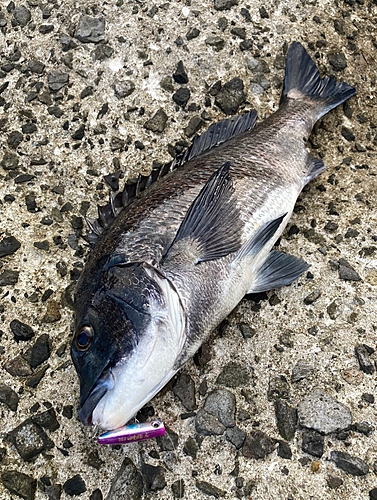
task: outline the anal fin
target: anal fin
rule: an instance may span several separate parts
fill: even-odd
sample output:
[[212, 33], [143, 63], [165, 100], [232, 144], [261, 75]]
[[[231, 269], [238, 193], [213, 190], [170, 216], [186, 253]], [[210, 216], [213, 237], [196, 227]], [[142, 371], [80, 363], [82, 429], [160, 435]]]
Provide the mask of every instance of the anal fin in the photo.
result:
[[258, 271], [256, 283], [248, 293], [256, 293], [278, 288], [288, 285], [304, 273], [310, 266], [303, 259], [274, 250], [269, 255], [264, 263]]

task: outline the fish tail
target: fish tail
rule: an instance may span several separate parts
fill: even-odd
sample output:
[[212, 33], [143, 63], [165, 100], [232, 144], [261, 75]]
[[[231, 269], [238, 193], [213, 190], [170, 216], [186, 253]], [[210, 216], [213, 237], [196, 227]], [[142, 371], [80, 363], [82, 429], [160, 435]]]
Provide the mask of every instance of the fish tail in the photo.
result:
[[342, 103], [355, 94], [355, 88], [348, 84], [343, 82], [336, 83], [335, 79], [331, 78], [327, 76], [322, 79], [314, 62], [301, 44], [293, 41], [288, 50], [284, 84], [280, 104], [281, 105], [289, 99], [302, 100], [309, 98], [313, 101], [314, 107], [314, 119], [315, 121], [335, 107]]

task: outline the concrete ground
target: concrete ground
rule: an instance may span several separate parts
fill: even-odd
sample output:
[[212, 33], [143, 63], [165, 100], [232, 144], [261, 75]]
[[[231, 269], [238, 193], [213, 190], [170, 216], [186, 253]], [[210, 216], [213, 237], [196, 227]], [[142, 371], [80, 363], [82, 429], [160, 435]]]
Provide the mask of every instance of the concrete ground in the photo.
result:
[[[150, 2], [130, 1], [83, 3], [70, 0], [27, 0], [23, 3], [0, 1], [0, 298], [0, 338], [1, 498], [66, 499], [77, 492], [83, 500], [105, 498], [125, 456], [133, 462], [109, 498], [179, 499], [179, 479], [184, 481], [184, 498], [203, 499], [210, 497], [297, 500], [304, 499], [377, 498], [377, 458], [375, 392], [376, 386], [375, 355], [377, 328], [377, 206], [376, 183], [377, 114], [375, 109], [377, 65], [376, 0], [314, 0], [250, 2], [223, 0]], [[329, 169], [305, 188], [280, 244], [281, 250], [303, 257], [311, 266], [309, 273], [290, 286], [263, 296], [244, 299], [206, 346], [210, 359], [191, 360], [183, 370], [195, 384], [193, 416], [178, 397], [172, 391], [172, 383], [151, 401], [155, 412], [177, 436], [174, 446], [153, 441], [116, 448], [97, 445], [95, 430], [83, 427], [78, 418], [79, 383], [69, 353], [72, 319], [72, 292], [88, 251], [82, 239], [84, 213], [94, 217], [97, 203], [106, 203], [111, 189], [103, 177], [121, 170], [119, 183], [151, 170], [153, 162], [167, 162], [213, 121], [255, 108], [261, 120], [277, 109], [284, 75], [285, 55], [289, 43], [301, 41], [322, 72], [357, 87], [357, 95], [325, 116], [314, 130], [309, 143], [314, 155], [320, 156]], [[278, 431], [275, 407], [282, 401], [294, 410], [308, 394], [319, 387], [350, 409], [353, 423], [369, 424], [312, 438], [324, 446], [322, 455], [302, 445], [305, 431], [300, 425], [288, 443], [293, 457], [283, 459], [276, 448], [283, 435]], [[196, 413], [210, 392], [224, 386], [236, 396], [236, 424], [246, 435], [258, 458], [248, 458], [245, 446], [238, 449], [226, 439], [226, 434], [205, 436], [195, 430]], [[247, 383], [240, 377], [220, 385], [217, 379], [231, 361], [248, 371]], [[355, 469], [335, 466], [333, 451], [344, 452], [362, 461]], [[292, 378], [292, 369], [304, 358], [309, 366], [300, 379]], [[177, 83], [172, 77], [181, 60], [189, 82]], [[355, 347], [364, 345], [363, 359], [355, 357]], [[264, 434], [251, 444], [256, 429]], [[49, 417], [43, 423], [39, 415], [48, 411]], [[261, 437], [270, 439], [264, 449]], [[148, 122], [161, 109], [158, 119]]]

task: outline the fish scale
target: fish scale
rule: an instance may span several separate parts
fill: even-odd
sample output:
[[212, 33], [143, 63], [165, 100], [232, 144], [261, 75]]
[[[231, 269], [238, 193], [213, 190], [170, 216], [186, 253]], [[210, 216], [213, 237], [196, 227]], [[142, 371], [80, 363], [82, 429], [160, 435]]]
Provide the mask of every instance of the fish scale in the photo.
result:
[[75, 301], [75, 332], [71, 350], [73, 361], [80, 378], [81, 420], [86, 425], [94, 424], [109, 430], [122, 426], [167, 383], [208, 337], [215, 327], [231, 312], [247, 293], [260, 292], [290, 284], [308, 269], [309, 265], [301, 259], [273, 250], [274, 244], [282, 233], [292, 213], [296, 200], [304, 185], [326, 169], [322, 161], [311, 156], [305, 145], [314, 124], [324, 114], [353, 95], [355, 88], [326, 77], [322, 80], [314, 63], [301, 45], [295, 42], [289, 47], [283, 91], [278, 110], [255, 127], [256, 112], [211, 125], [208, 131], [195, 139], [192, 146], [171, 164], [153, 170], [150, 176], [140, 177], [135, 185], [128, 185], [106, 206], [99, 209], [99, 220], [90, 223], [94, 231], [87, 237], [92, 245], [96, 242], [78, 282]]

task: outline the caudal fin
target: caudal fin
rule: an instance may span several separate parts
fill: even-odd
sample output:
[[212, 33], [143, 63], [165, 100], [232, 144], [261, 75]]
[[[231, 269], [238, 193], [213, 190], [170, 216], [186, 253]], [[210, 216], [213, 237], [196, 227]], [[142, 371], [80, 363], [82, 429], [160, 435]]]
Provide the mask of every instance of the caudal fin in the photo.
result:
[[289, 99], [303, 99], [303, 95], [317, 102], [315, 119], [318, 119], [335, 107], [354, 95], [356, 91], [354, 87], [343, 82], [337, 83], [334, 79], [327, 76], [321, 79], [319, 72], [315, 64], [302, 45], [297, 42], [293, 42], [290, 46], [288, 51], [283, 90], [280, 102], [280, 105]]

